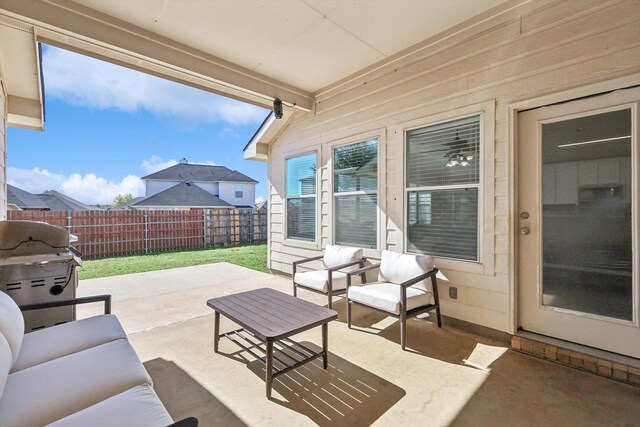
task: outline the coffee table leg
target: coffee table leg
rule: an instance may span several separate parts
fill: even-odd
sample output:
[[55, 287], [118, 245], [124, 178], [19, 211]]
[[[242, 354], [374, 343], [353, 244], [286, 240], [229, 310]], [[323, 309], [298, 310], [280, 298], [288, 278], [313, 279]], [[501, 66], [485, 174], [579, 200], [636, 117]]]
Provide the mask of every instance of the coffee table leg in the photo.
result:
[[323, 368], [326, 370], [328, 367], [328, 323], [326, 323], [322, 325], [322, 336], [323, 356]]
[[266, 387], [266, 394], [267, 398], [271, 398], [271, 393], [273, 377], [273, 341], [267, 341], [266, 344]]
[[218, 353], [219, 334], [220, 314], [219, 312], [215, 311], [214, 314], [214, 352]]

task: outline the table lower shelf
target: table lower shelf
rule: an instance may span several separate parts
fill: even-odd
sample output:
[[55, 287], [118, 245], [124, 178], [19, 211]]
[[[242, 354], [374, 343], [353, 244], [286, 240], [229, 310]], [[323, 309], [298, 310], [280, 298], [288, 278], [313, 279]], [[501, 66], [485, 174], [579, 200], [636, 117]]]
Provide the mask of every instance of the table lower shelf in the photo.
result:
[[[323, 351], [315, 351], [289, 338], [285, 338], [273, 343], [273, 377], [284, 374], [324, 355]], [[267, 355], [266, 342], [256, 336], [243, 328], [220, 334], [220, 337], [226, 337], [254, 357], [267, 365]]]

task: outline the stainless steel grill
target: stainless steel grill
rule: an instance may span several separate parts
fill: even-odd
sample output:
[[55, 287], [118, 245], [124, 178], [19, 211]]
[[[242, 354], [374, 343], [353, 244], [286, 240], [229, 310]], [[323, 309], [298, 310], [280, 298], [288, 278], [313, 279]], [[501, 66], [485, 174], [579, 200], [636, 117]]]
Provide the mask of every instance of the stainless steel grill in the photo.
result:
[[[20, 305], [69, 299], [74, 298], [78, 282], [76, 268], [82, 265], [80, 255], [71, 245], [73, 237], [65, 229], [40, 222], [26, 221], [0, 221], [0, 290], [4, 291]], [[31, 331], [75, 320], [75, 306], [67, 306], [25, 312], [25, 331]]]

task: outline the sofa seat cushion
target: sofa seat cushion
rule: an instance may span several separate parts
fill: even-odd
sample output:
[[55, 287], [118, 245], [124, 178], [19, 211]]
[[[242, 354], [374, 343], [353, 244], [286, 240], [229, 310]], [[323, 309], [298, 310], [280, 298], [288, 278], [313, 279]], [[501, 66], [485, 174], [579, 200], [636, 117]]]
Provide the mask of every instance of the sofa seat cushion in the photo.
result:
[[127, 340], [120, 339], [36, 365], [9, 375], [0, 404], [0, 419], [3, 427], [22, 426], [42, 426], [70, 415], [138, 385], [152, 384], [151, 379], [131, 346]]
[[[294, 277], [294, 281], [299, 285], [326, 293], [328, 292], [328, 270], [315, 270], [317, 271], [298, 272]], [[333, 291], [346, 289], [346, 273], [335, 271], [332, 274], [332, 287]], [[351, 280], [352, 284], [360, 284], [360, 276], [352, 276]]]
[[8, 343], [4, 336], [0, 332], [0, 397], [1, 399], [8, 378], [10, 369], [12, 364], [12, 353]]
[[12, 353], [12, 363], [16, 362], [20, 350], [24, 335], [24, 318], [19, 307], [11, 297], [0, 290], [0, 334], [2, 334], [8, 343]]
[[[360, 286], [354, 286], [349, 288], [348, 299], [359, 303], [391, 313], [398, 315], [400, 314], [400, 286], [392, 283], [376, 282]], [[431, 294], [418, 288], [407, 287], [407, 312], [415, 308], [430, 304], [431, 300]]]
[[119, 339], [126, 338], [126, 334], [117, 318], [113, 315], [101, 315], [79, 320], [28, 333], [24, 337], [19, 355], [11, 371], [16, 372], [54, 359], [84, 350]]
[[152, 388], [148, 385], [141, 385], [118, 394], [73, 414], [52, 423], [49, 427], [109, 427], [113, 426], [126, 427], [136, 427], [140, 426], [151, 427], [166, 427], [174, 422]]

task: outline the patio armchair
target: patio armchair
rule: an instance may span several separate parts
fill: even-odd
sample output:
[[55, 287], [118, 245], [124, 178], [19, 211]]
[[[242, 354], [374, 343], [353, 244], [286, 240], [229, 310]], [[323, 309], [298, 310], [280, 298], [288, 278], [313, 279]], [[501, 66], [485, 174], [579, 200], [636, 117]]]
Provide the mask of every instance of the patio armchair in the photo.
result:
[[[441, 327], [441, 318], [436, 276], [438, 269], [434, 268], [434, 261], [432, 256], [402, 254], [389, 251], [383, 251], [380, 263], [349, 272], [347, 279], [347, 324], [351, 329], [352, 309], [353, 304], [365, 306], [384, 313], [390, 316], [400, 319], [400, 330], [401, 346], [404, 351], [406, 347], [406, 325], [407, 319], [429, 311], [436, 310], [437, 327]], [[378, 281], [366, 284], [364, 279], [361, 285], [354, 285], [351, 280], [351, 276], [360, 276], [373, 269], [379, 269]]]
[[[299, 287], [309, 291], [327, 295], [328, 299], [328, 308], [332, 308], [332, 296], [346, 293], [348, 273], [352, 270], [358, 267], [362, 268], [366, 260], [363, 256], [363, 249], [350, 247], [344, 247], [333, 245], [327, 245], [324, 254], [299, 260], [293, 262], [293, 296], [297, 296], [297, 288]], [[318, 260], [322, 260], [322, 268], [318, 270], [314, 270], [302, 272], [298, 272], [299, 265]], [[355, 279], [358, 283], [365, 277], [362, 275]]]

